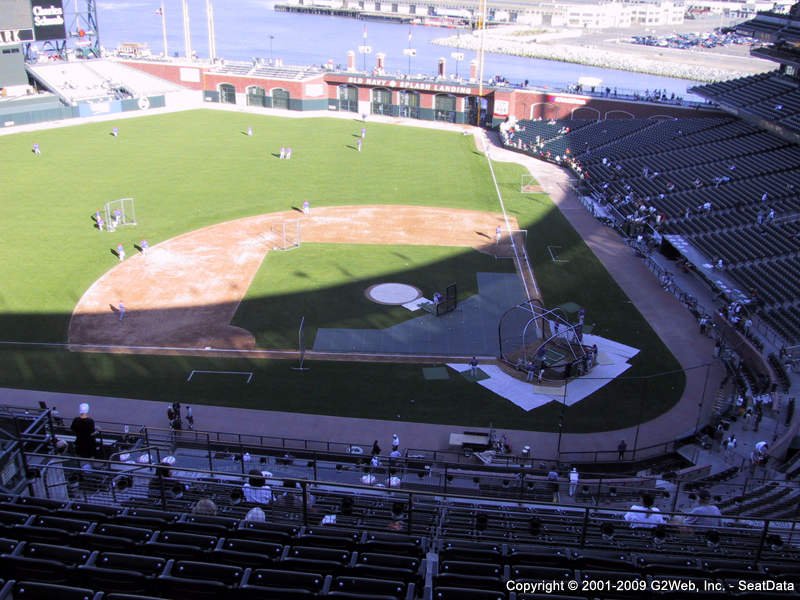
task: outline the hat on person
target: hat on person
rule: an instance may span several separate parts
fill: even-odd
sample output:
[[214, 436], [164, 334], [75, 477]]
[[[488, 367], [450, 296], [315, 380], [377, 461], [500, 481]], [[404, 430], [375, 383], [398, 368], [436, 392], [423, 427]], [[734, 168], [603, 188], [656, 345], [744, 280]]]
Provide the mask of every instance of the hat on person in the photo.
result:
[[87, 403], [81, 403], [79, 406], [79, 413], [82, 414], [88, 414], [89, 410], [89, 404]]

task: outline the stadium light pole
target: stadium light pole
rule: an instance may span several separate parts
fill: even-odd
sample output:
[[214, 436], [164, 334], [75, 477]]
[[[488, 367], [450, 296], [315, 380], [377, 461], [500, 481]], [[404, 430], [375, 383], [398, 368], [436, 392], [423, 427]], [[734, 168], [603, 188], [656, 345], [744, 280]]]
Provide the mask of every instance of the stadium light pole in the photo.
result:
[[270, 65], [274, 64], [273, 63], [273, 40], [275, 36], [271, 34], [268, 35], [270, 46]]

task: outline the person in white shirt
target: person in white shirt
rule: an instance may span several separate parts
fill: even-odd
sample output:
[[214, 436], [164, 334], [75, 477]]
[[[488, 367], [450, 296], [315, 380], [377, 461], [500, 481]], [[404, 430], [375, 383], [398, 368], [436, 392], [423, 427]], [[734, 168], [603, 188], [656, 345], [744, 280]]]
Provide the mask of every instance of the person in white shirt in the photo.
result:
[[579, 480], [579, 475], [576, 468], [574, 466], [569, 473], [569, 482], [570, 480], [569, 489], [569, 496], [573, 497]]
[[629, 510], [624, 516], [625, 521], [630, 523], [631, 528], [654, 528], [660, 525], [666, 524], [666, 520], [658, 508], [654, 506], [654, 498], [649, 494], [642, 494], [642, 505], [632, 505]]
[[250, 478], [243, 486], [243, 493], [245, 502], [260, 504], [268, 504], [272, 502], [272, 492], [270, 487], [266, 483], [263, 473], [255, 469], [249, 471]]

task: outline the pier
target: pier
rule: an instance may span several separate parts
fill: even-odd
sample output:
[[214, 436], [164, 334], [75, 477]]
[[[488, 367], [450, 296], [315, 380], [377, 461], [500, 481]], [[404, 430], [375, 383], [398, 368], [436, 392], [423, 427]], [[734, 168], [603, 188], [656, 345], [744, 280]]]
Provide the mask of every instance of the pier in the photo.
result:
[[338, 8], [319, 6], [308, 6], [291, 4], [277, 4], [274, 9], [279, 12], [286, 12], [323, 15], [345, 17], [369, 21], [378, 21], [407, 24], [420, 20], [412, 15], [404, 15], [393, 13], [372, 12], [359, 9], [345, 8]]

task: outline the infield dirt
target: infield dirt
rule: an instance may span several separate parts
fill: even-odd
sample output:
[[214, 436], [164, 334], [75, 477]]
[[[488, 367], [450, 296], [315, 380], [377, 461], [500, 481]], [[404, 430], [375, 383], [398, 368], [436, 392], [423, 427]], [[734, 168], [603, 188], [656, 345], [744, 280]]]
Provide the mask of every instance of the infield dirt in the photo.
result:
[[[469, 247], [491, 253], [497, 226], [507, 226], [503, 214], [447, 208], [406, 206], [338, 206], [312, 208], [310, 216], [291, 210], [229, 221], [190, 232], [165, 241], [117, 265], [95, 282], [82, 296], [72, 313], [68, 335], [69, 344], [152, 347], [256, 349], [252, 333], [230, 324], [264, 258], [274, 245], [273, 225], [301, 219], [301, 241], [326, 243], [431, 245]], [[511, 229], [520, 229], [516, 219], [509, 216]], [[119, 302], [125, 305], [125, 315], [120, 319]]]

